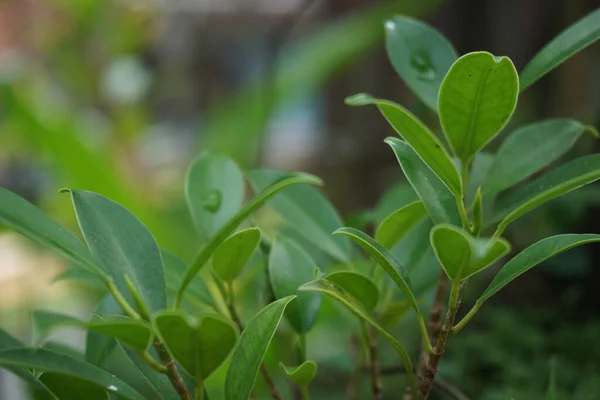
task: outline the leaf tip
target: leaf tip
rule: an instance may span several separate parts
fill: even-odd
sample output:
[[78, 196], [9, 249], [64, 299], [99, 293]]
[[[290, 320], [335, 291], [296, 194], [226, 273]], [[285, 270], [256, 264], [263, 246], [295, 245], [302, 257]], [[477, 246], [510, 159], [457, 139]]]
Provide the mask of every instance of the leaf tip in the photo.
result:
[[590, 125], [586, 125], [585, 128], [584, 132], [588, 132], [593, 136], [596, 138], [600, 138], [600, 134], [596, 128], [594, 126]]
[[346, 105], [355, 106], [361, 106], [373, 104], [376, 100], [370, 94], [364, 93], [357, 93], [359, 94], [352, 95], [345, 98], [345, 103]]

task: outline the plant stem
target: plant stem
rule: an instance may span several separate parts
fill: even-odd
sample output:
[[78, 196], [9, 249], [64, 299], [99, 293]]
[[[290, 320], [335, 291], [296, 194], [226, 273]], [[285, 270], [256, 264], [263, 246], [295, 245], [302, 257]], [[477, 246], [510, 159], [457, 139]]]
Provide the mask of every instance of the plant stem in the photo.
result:
[[482, 305], [484, 303], [476, 302], [475, 304], [467, 314], [453, 327], [452, 332], [454, 334], [455, 334], [462, 330], [466, 325], [474, 316]]
[[192, 400], [192, 396], [188, 391], [184, 381], [181, 376], [178, 372], [174, 360], [170, 355], [163, 344], [159, 340], [155, 340], [153, 344], [156, 351], [160, 360], [167, 369], [166, 375], [167, 375], [171, 384], [178, 394], [182, 400]]
[[266, 383], [269, 388], [271, 396], [274, 400], [282, 400], [282, 398], [277, 389], [272, 379], [271, 378], [269, 373], [264, 364], [261, 364], [260, 369], [262, 375]]
[[310, 397], [307, 385], [302, 385], [300, 386], [301, 396], [301, 400], [310, 400]]
[[379, 369], [378, 351], [377, 342], [377, 337], [362, 320], [361, 325], [367, 346], [368, 356], [368, 360], [371, 376], [371, 388], [373, 400], [382, 400], [383, 398], [380, 374]]
[[195, 381], [196, 382], [195, 387], [195, 393], [194, 400], [204, 400], [204, 382], [201, 378], [197, 377]]
[[107, 288], [119, 305], [128, 316], [136, 320], [141, 320], [142, 318], [121, 294], [113, 281], [110, 280], [106, 282]]
[[161, 373], [165, 373], [167, 372], [167, 368], [163, 365], [158, 362], [146, 351], [140, 351], [139, 353], [140, 355], [147, 364], [157, 371]]

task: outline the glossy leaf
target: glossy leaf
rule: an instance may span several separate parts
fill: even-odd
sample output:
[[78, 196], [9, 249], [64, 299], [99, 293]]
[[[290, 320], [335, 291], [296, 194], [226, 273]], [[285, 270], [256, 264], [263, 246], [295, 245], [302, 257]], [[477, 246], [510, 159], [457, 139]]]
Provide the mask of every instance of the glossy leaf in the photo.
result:
[[514, 257], [502, 267], [493, 280], [476, 302], [483, 303], [513, 280], [537, 265], [552, 257], [577, 246], [600, 241], [600, 235], [590, 234], [564, 234], [550, 237], [543, 239], [527, 248]]
[[397, 16], [385, 21], [386, 35], [386, 47], [388, 56], [395, 70], [414, 93], [428, 106], [435, 112], [438, 108], [438, 92], [443, 79], [449, 69], [458, 57], [450, 42], [439, 32], [430, 26], [418, 20], [404, 16]]
[[188, 171], [185, 190], [187, 202], [197, 229], [207, 241], [210, 238], [232, 218], [242, 207], [245, 191], [245, 186], [243, 173], [233, 160], [225, 156], [207, 153], [203, 153], [193, 161]]
[[358, 317], [366, 322], [381, 333], [392, 345], [398, 353], [405, 368], [411, 385], [414, 397], [417, 398], [416, 389], [416, 384], [414, 376], [412, 362], [407, 352], [397, 341], [393, 336], [384, 329], [369, 315], [367, 311], [363, 309], [361, 303], [340, 287], [333, 283], [325, 280], [315, 280], [304, 285], [299, 289], [305, 291], [314, 291], [323, 293], [344, 305], [349, 310]]
[[387, 100], [375, 98], [367, 94], [360, 94], [346, 98], [346, 104], [353, 105], [362, 105], [373, 104], [377, 106], [382, 114], [394, 129], [413, 149], [423, 161], [455, 195], [461, 195], [462, 191], [462, 185], [461, 178], [450, 156], [439, 139], [416, 117], [407, 110], [395, 103]]
[[506, 138], [498, 151], [494, 162], [489, 172], [483, 188], [485, 194], [494, 194], [506, 189], [524, 180], [558, 159], [567, 152], [586, 129], [586, 127], [577, 121], [568, 119], [554, 119], [526, 125], [516, 130]]
[[146, 350], [149, 346], [153, 336], [151, 328], [147, 323], [126, 317], [105, 317], [92, 320], [86, 325], [88, 329], [93, 331], [113, 337], [123, 343], [128, 345], [137, 350]]
[[296, 367], [289, 367], [280, 362], [279, 367], [290, 380], [301, 386], [305, 386], [309, 384], [313, 379], [316, 375], [318, 369], [317, 365], [314, 361], [308, 360]]
[[70, 192], [79, 225], [86, 242], [95, 260], [108, 271], [122, 294], [130, 298], [129, 290], [125, 281], [125, 274], [129, 277], [142, 296], [151, 312], [157, 311], [166, 308], [166, 286], [161, 255], [158, 245], [148, 228], [124, 207], [101, 195], [86, 191], [72, 190]]
[[306, 174], [297, 173], [286, 175], [274, 182], [259, 193], [251, 200], [211, 238], [199, 252], [185, 273], [176, 297], [176, 306], [178, 306], [182, 298], [184, 291], [196, 275], [211, 257], [214, 251], [244, 220], [272, 197], [289, 186], [303, 183], [317, 185], [323, 184], [321, 180], [314, 176]]
[[51, 392], [55, 395], [57, 399], [64, 400], [79, 400], [83, 399], [90, 400], [108, 400], [108, 394], [104, 389], [97, 385], [74, 376], [54, 373], [52, 372], [45, 372], [39, 377], [39, 381]]
[[553, 199], [599, 179], [600, 175], [600, 154], [595, 154], [582, 157], [569, 162], [558, 167], [513, 193], [500, 198], [496, 204], [497, 214], [494, 221], [502, 220], [497, 230], [501, 232], [512, 222], [528, 212]]
[[460, 228], [449, 225], [436, 225], [431, 232], [431, 243], [437, 257], [444, 270], [450, 279], [455, 283], [468, 278], [492, 264], [510, 251], [510, 244], [503, 239], [474, 238], [468, 233]]
[[237, 338], [237, 329], [231, 323], [216, 315], [205, 315], [193, 318], [181, 312], [175, 311], [159, 312], [154, 318], [154, 323], [161, 337], [173, 356], [190, 375], [199, 379], [205, 380], [222, 364], [236, 344]]
[[261, 239], [261, 234], [259, 229], [255, 228], [250, 228], [235, 233], [220, 244], [215, 250], [212, 256], [212, 267], [216, 274], [224, 281], [232, 281], [237, 277], [256, 250]]
[[269, 278], [275, 297], [279, 299], [292, 295], [298, 295], [297, 299], [286, 308], [285, 316], [297, 333], [302, 334], [311, 329], [316, 319], [321, 303], [321, 297], [312, 293], [298, 293], [299, 286], [314, 279], [314, 270], [316, 266], [314, 262], [304, 250], [293, 242], [287, 239], [277, 238], [272, 244], [269, 256]]
[[373, 310], [377, 305], [379, 298], [379, 290], [375, 283], [369, 278], [363, 275], [350, 271], [342, 271], [329, 274], [323, 278], [333, 283], [342, 288], [361, 303], [367, 310]]
[[[269, 200], [268, 205], [284, 219], [287, 226], [310, 243], [330, 256], [340, 261], [346, 262], [350, 260], [350, 245], [348, 241], [342, 238], [331, 237], [331, 232], [343, 225], [342, 220], [336, 210], [326, 197], [316, 189], [307, 185], [296, 185], [285, 190], [280, 195]], [[262, 190], [270, 184], [283, 176], [280, 172], [269, 170], [255, 170], [249, 172], [248, 176], [253, 186], [258, 190]]]
[[225, 383], [225, 400], [244, 400], [248, 399], [251, 393], [258, 371], [277, 328], [281, 320], [287, 305], [296, 297], [290, 296], [278, 300], [270, 304], [264, 308], [248, 323], [241, 336], [237, 346], [233, 352], [227, 373]]
[[96, 385], [102, 388], [111, 394], [121, 398], [135, 400], [144, 400], [143, 396], [130, 386], [113, 375], [99, 368], [87, 363], [68, 356], [45, 349], [35, 348], [17, 348], [0, 351], [0, 366], [5, 367], [18, 367], [33, 368], [39, 371], [50, 372], [60, 374], [77, 378]]
[[396, 138], [387, 138], [385, 141], [393, 150], [400, 164], [405, 175], [419, 197], [430, 216], [435, 223], [448, 223], [456, 225], [460, 224], [460, 217], [457, 210], [455, 197], [442, 182], [417, 155], [410, 145]]
[[511, 60], [506, 57], [496, 57], [486, 52], [473, 52], [460, 57], [449, 70], [441, 86], [439, 96], [439, 111], [441, 124], [445, 134], [454, 152], [463, 163], [469, 162], [473, 156], [495, 137], [510, 119], [516, 107], [519, 88], [517, 72]]
[[521, 73], [520, 80], [521, 92], [543, 76], [578, 52], [600, 39], [600, 9], [596, 9], [569, 27], [558, 35], [539, 52], [534, 57], [526, 66]]
[[389, 249], [401, 239], [421, 221], [427, 216], [427, 211], [421, 201], [417, 201], [395, 211], [384, 219], [377, 228], [375, 234], [375, 240], [385, 247]]

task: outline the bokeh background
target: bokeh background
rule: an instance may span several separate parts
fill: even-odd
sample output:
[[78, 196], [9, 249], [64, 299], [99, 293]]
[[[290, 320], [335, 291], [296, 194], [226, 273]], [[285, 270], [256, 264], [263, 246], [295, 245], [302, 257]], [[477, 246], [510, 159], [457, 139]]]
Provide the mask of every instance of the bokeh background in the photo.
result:
[[[552, 37], [599, 5], [595, 0], [192, 0], [2, 0], [0, 6], [0, 184], [24, 196], [73, 229], [77, 228], [68, 198], [57, 191], [65, 186], [99, 192], [130, 208], [152, 230], [161, 246], [189, 261], [199, 245], [182, 196], [186, 165], [199, 153], [207, 149], [232, 156], [243, 168], [263, 167], [313, 172], [325, 180], [324, 192], [347, 221], [357, 221], [365, 210], [373, 209], [387, 189], [403, 180], [401, 169], [382, 139], [394, 133], [374, 108], [348, 108], [343, 101], [347, 95], [365, 91], [401, 102], [439, 133], [436, 117], [407, 89], [390, 66], [383, 45], [383, 20], [397, 13], [421, 17], [446, 35], [460, 54], [481, 49], [510, 57], [519, 70]], [[589, 246], [575, 249], [530, 272], [500, 293], [450, 345], [440, 373], [472, 399], [542, 399], [554, 364], [559, 390], [565, 399], [600, 399], [600, 289], [599, 246]], [[35, 308], [53, 309], [84, 316], [98, 301], [103, 292], [92, 283], [52, 280], [66, 268], [63, 261], [13, 233], [0, 231], [0, 326], [26, 341], [32, 337], [30, 311]], [[550, 117], [570, 117], [598, 127], [600, 123], [600, 48], [597, 43], [571, 59], [525, 92], [507, 132], [514, 126]], [[507, 234], [517, 250], [547, 235], [570, 232], [600, 233], [600, 192], [595, 185], [553, 202], [516, 224]], [[338, 380], [348, 379], [350, 359], [332, 357], [336, 362], [322, 364], [321, 377], [314, 385], [315, 399], [344, 398]], [[10, 400], [25, 398], [24, 390], [13, 377], [0, 370], [0, 398]], [[598, 151], [598, 143], [591, 136], [580, 139], [566, 158]], [[492, 274], [476, 278], [466, 291], [466, 304], [475, 299]], [[312, 341], [334, 346], [338, 333], [317, 328]], [[77, 347], [84, 345], [83, 333], [66, 331], [56, 338]]]

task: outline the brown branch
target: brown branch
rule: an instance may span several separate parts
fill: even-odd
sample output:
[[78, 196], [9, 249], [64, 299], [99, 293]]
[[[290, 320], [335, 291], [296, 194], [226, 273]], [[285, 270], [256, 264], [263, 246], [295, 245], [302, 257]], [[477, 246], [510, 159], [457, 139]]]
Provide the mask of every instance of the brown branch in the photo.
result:
[[369, 365], [371, 376], [371, 385], [373, 400], [382, 400], [383, 398], [382, 388], [380, 375], [379, 370], [378, 350], [377, 343], [377, 338], [376, 334], [370, 333], [369, 327], [366, 327], [367, 337], [368, 343], [369, 361]]
[[166, 373], [168, 377], [171, 384], [178, 394], [182, 400], [192, 400], [192, 396], [188, 391], [184, 381], [181, 376], [178, 372], [174, 359], [170, 355], [164, 346], [163, 343], [156, 339], [153, 344], [160, 360], [164, 365], [168, 369]]

